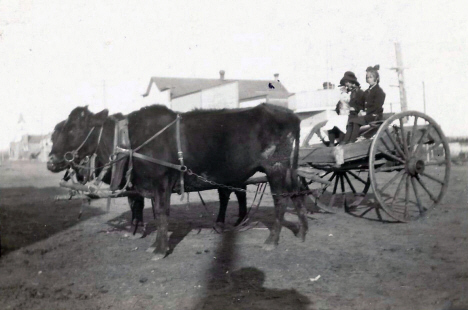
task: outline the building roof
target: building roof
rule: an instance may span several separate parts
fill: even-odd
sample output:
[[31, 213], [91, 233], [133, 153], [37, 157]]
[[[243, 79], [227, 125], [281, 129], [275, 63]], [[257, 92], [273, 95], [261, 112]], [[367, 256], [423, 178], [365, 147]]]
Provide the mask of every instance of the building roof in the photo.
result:
[[[293, 94], [287, 91], [287, 90], [280, 82], [273, 80], [266, 81], [262, 80], [237, 80], [239, 84], [239, 100], [244, 100], [249, 98], [253, 98], [261, 96], [267, 96], [272, 99], [286, 99]], [[270, 90], [269, 84], [271, 84], [275, 88]]]
[[[272, 99], [285, 99], [292, 95], [280, 82], [273, 80], [238, 80], [216, 79], [188, 78], [178, 78], [156, 77], [152, 77], [148, 86], [147, 91], [143, 96], [147, 96], [150, 92], [153, 83], [157, 86], [160, 91], [171, 90], [171, 97], [172, 99], [214, 87], [230, 83], [238, 82], [239, 88], [239, 100], [245, 100], [250, 98], [263, 97], [267, 96]], [[270, 82], [274, 89], [269, 87]]]

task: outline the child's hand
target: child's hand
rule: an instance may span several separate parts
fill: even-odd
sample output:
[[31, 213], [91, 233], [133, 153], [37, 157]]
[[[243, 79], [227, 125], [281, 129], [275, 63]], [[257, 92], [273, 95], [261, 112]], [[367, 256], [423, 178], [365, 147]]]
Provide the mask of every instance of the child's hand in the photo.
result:
[[357, 114], [360, 116], [364, 116], [365, 114], [366, 113], [362, 110]]

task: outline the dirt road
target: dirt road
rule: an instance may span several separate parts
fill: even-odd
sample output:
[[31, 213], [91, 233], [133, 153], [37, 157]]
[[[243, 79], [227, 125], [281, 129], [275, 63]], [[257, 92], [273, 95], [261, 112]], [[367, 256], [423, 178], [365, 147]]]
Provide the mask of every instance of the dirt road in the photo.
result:
[[[300, 242], [288, 228], [283, 228], [279, 248], [266, 253], [261, 247], [268, 234], [267, 228], [273, 219], [271, 196], [265, 198], [252, 220], [259, 223], [253, 228], [244, 232], [216, 234], [211, 228], [217, 208], [217, 196], [215, 191], [202, 193], [208, 203], [207, 210], [201, 205], [197, 196], [192, 194], [190, 206], [173, 195], [170, 224], [172, 253], [163, 260], [151, 261], [152, 255], [146, 252], [154, 238], [154, 227], [150, 225], [151, 234], [143, 239], [133, 237], [127, 227], [130, 217], [125, 199], [117, 199], [106, 214], [104, 201], [93, 202], [91, 207], [85, 207], [82, 220], [76, 220], [81, 205], [79, 201], [53, 202], [53, 196], [64, 191], [56, 188], [60, 176], [46, 171], [44, 164], [24, 163], [11, 163], [0, 167], [0, 216], [3, 247], [9, 252], [0, 259], [0, 308], [9, 309], [282, 309], [468, 309], [468, 169], [466, 165], [453, 167], [449, 191], [442, 204], [423, 221], [406, 224], [388, 224], [356, 218], [345, 214], [336, 215], [317, 213], [309, 215], [309, 233], [305, 242]], [[235, 220], [237, 205], [235, 201], [229, 205], [228, 218], [232, 224]], [[152, 219], [151, 211], [147, 208], [144, 219]], [[286, 220], [295, 221], [296, 217], [288, 212]]]

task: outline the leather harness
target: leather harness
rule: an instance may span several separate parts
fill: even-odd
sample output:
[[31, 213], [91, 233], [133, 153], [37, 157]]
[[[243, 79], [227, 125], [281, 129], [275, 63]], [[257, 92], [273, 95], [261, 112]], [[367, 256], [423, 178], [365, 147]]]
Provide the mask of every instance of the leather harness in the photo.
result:
[[[133, 149], [131, 147], [128, 128], [128, 119], [126, 118], [122, 120], [116, 121], [114, 139], [114, 149], [112, 169], [111, 190], [117, 190], [122, 180], [124, 167], [127, 161], [124, 157], [128, 157], [128, 168], [126, 174], [127, 183], [126, 183], [125, 187], [130, 186], [131, 173], [133, 169], [133, 158], [137, 158], [180, 171], [180, 186], [181, 184], [180, 194], [184, 195], [184, 173], [188, 170], [184, 163], [180, 137], [180, 121], [182, 118], [179, 113], [175, 120], [170, 123], [163, 128], [139, 146]], [[176, 127], [176, 136], [179, 165], [163, 160], [155, 158], [136, 152], [160, 135], [175, 123]]]

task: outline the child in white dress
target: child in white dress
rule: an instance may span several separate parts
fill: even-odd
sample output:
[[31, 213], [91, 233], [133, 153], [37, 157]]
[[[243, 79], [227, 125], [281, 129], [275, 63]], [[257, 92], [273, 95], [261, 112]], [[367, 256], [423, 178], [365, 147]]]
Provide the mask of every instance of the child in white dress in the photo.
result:
[[348, 121], [348, 119], [350, 108], [349, 104], [350, 100], [350, 95], [347, 91], [346, 87], [343, 86], [341, 89], [341, 93], [340, 98], [335, 110], [337, 114], [330, 117], [324, 127], [322, 127], [322, 131], [328, 135], [330, 141], [329, 146], [331, 147], [335, 146], [335, 141], [337, 138], [339, 143], [343, 139], [346, 132], [346, 128]]

